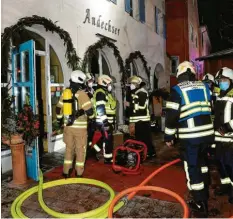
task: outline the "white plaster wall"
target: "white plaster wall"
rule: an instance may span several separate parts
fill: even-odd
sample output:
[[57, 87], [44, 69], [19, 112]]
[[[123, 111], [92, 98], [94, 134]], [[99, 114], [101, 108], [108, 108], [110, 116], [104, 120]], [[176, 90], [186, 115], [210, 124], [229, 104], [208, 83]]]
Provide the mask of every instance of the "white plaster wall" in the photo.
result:
[[[94, 34], [99, 33], [113, 39], [117, 40], [116, 44], [124, 61], [128, 57], [130, 53], [139, 50], [145, 57], [151, 70], [151, 75], [153, 75], [156, 64], [161, 63], [165, 69], [165, 42], [164, 38], [155, 32], [154, 17], [154, 6], [159, 7], [164, 14], [164, 0], [145, 0], [146, 16], [146, 22], [145, 24], [138, 21], [138, 1], [134, 0], [134, 17], [130, 17], [125, 11], [125, 0], [117, 0], [117, 5], [107, 0], [21, 0], [2, 0], [2, 23], [1, 32], [6, 27], [13, 25], [22, 17], [37, 15], [45, 17], [57, 22], [60, 27], [69, 32], [79, 57], [82, 58], [87, 48], [100, 39]], [[63, 68], [65, 81], [68, 82], [71, 70], [66, 66], [65, 49], [61, 40], [54, 34], [45, 31], [44, 28], [37, 26], [32, 26], [36, 29], [46, 38], [50, 41], [62, 64]], [[98, 27], [94, 26], [90, 23], [83, 23], [86, 16], [86, 9], [90, 9], [90, 16], [97, 19], [101, 14], [101, 21], [107, 22], [111, 19], [111, 25], [120, 29], [119, 35], [107, 31]], [[112, 75], [118, 79], [117, 90], [117, 97], [122, 108], [122, 100], [120, 86], [119, 82], [120, 78], [119, 68], [112, 52], [105, 49], [104, 51], [111, 64]], [[169, 79], [169, 75], [164, 74], [160, 76], [159, 87], [166, 87], [166, 83]], [[141, 63], [137, 60], [136, 62], [140, 70], [139, 75], [147, 77]], [[119, 121], [122, 122], [122, 116]]]

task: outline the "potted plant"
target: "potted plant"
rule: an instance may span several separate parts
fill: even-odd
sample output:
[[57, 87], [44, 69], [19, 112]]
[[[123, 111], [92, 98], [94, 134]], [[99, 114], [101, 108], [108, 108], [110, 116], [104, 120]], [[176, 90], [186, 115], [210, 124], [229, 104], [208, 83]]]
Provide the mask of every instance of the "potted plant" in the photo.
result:
[[13, 180], [10, 184], [15, 187], [23, 186], [27, 181], [26, 167], [25, 156], [25, 147], [31, 146], [32, 142], [39, 136], [39, 121], [38, 116], [34, 114], [30, 105], [25, 104], [22, 110], [16, 113], [12, 105], [14, 98], [13, 96], [8, 96], [3, 100], [2, 109], [2, 119], [1, 123], [2, 133], [2, 143], [9, 145], [11, 149], [12, 159], [13, 176]]

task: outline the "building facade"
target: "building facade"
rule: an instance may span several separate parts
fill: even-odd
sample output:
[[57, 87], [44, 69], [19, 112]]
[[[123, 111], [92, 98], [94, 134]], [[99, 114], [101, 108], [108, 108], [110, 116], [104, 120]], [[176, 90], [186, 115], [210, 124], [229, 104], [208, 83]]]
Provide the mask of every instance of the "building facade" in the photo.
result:
[[[129, 76], [135, 74], [141, 76], [147, 83], [150, 90], [157, 86], [160, 88], [170, 88], [169, 75], [165, 71], [166, 44], [165, 33], [165, 4], [164, 0], [153, 0], [149, 1], [145, 0], [88, 0], [39, 0], [2, 0], [2, 34], [6, 28], [16, 24], [22, 18], [29, 18], [35, 15], [48, 19], [61, 29], [67, 32], [72, 40], [73, 46], [80, 60], [80, 66], [85, 59], [86, 63], [85, 68], [86, 72], [91, 72], [97, 77], [102, 74], [107, 74], [112, 76], [115, 80], [115, 94], [118, 101], [118, 124], [124, 124], [124, 95], [122, 85], [122, 74], [119, 57], [123, 60], [124, 68], [127, 59], [128, 65]], [[63, 41], [58, 33], [50, 31], [50, 28], [45, 25], [38, 24], [25, 25], [28, 37], [35, 41], [36, 56], [35, 57], [35, 69], [37, 81], [37, 98], [36, 102], [40, 112], [44, 114], [44, 127], [47, 137], [46, 143], [49, 152], [55, 151], [64, 146], [62, 143], [62, 135], [55, 132], [53, 126], [56, 116], [55, 107], [62, 90], [69, 85], [69, 81], [72, 70], [67, 62], [67, 48], [72, 46], [64, 40], [68, 38], [64, 32]], [[98, 47], [96, 45], [104, 38], [108, 43]], [[155, 73], [158, 80], [158, 85], [154, 85]], [[161, 66], [160, 72], [156, 72], [157, 65]], [[12, 42], [12, 48], [16, 45]], [[18, 92], [18, 95], [25, 95]], [[91, 58], [86, 56], [91, 54]]]
[[167, 53], [171, 56], [172, 70], [170, 81], [171, 87], [178, 83], [175, 77], [175, 72], [177, 67], [180, 62], [187, 60], [192, 62], [196, 68], [197, 74], [198, 79], [202, 77], [203, 71], [204, 70], [203, 63], [196, 60], [197, 57], [199, 57], [203, 50], [203, 47], [205, 47], [204, 51], [209, 52], [210, 48], [207, 46], [210, 46], [207, 29], [204, 33], [204, 27], [200, 28], [199, 25], [198, 9], [197, 0], [166, 0], [166, 15], [167, 35], [167, 39], [166, 43]]

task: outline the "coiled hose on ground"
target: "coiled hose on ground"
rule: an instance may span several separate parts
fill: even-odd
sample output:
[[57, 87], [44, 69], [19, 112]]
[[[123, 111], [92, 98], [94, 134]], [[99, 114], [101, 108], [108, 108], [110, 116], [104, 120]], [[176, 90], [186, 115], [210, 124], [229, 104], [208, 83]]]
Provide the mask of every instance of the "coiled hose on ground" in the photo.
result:
[[[148, 182], [151, 179], [160, 172], [166, 168], [179, 162], [180, 162], [180, 159], [177, 159], [164, 165], [156, 170], [150, 175], [139, 185], [125, 190], [121, 192], [115, 197], [115, 194], [112, 188], [108, 185], [100, 181], [84, 178], [76, 178], [62, 179], [49, 182], [43, 184], [43, 175], [40, 170], [40, 178], [39, 185], [34, 187], [27, 190], [16, 198], [11, 207], [11, 213], [13, 218], [27, 218], [21, 210], [22, 203], [30, 196], [38, 191], [38, 200], [43, 210], [48, 214], [54, 217], [61, 218], [104, 218], [108, 217], [112, 218], [112, 214], [117, 211], [136, 195], [137, 192], [141, 190], [150, 190], [164, 193], [173, 197], [178, 200], [182, 206], [184, 211], [183, 218], [189, 218], [189, 211], [188, 207], [183, 198], [174, 192], [160, 187], [150, 186], [145, 186]], [[45, 203], [43, 199], [43, 189], [51, 188], [51, 187], [69, 184], [77, 184], [75, 183], [88, 184], [98, 186], [105, 189], [110, 192], [110, 197], [108, 201], [104, 204], [96, 209], [92, 210], [88, 212], [77, 214], [66, 214], [57, 212], [49, 208]], [[115, 206], [118, 200], [126, 194], [130, 194], [122, 200]]]

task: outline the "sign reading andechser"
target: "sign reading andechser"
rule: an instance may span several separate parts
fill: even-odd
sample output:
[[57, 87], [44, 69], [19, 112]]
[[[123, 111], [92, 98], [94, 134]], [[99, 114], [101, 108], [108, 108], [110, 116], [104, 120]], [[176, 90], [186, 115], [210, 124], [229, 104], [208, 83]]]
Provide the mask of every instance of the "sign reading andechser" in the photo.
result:
[[107, 31], [112, 33], [115, 34], [119, 35], [120, 31], [120, 29], [115, 27], [111, 25], [111, 20], [110, 20], [107, 22], [101, 20], [102, 15], [98, 15], [100, 16], [98, 18], [94, 17], [91, 17], [90, 13], [90, 9], [86, 9], [86, 16], [84, 22], [83, 20], [84, 25], [86, 22], [91, 23], [93, 23], [91, 24]]

